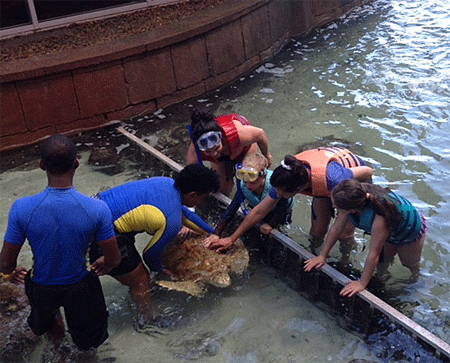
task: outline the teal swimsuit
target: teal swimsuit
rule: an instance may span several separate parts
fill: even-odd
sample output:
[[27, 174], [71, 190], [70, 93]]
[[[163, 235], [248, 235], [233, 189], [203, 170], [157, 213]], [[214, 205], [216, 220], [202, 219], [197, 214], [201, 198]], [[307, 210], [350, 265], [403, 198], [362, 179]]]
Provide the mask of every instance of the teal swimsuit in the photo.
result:
[[[415, 241], [420, 234], [422, 229], [422, 223], [420, 214], [412, 204], [405, 198], [400, 196], [393, 192], [390, 192], [388, 198], [396, 202], [399, 210], [403, 216], [401, 223], [398, 225], [388, 238], [387, 242], [397, 245], [407, 244]], [[353, 225], [358, 228], [364, 230], [364, 233], [371, 234], [372, 225], [376, 214], [374, 210], [369, 207], [365, 207], [360, 218], [355, 214], [349, 214], [349, 217]]]

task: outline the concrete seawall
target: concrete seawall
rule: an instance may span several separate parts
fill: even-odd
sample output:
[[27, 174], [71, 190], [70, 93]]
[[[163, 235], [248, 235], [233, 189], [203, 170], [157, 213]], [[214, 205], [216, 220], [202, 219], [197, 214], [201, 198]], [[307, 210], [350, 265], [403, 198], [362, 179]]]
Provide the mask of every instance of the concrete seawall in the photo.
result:
[[199, 95], [237, 79], [240, 75], [256, 67], [281, 50], [289, 38], [308, 32], [338, 18], [353, 8], [370, 1], [366, 0], [229, 0], [215, 8], [152, 31], [111, 42], [55, 54], [0, 63], [0, 151], [11, 149], [34, 143], [49, 135], [56, 133], [72, 133], [101, 127], [113, 120], [124, 119], [140, 113], [151, 112], [164, 107]]

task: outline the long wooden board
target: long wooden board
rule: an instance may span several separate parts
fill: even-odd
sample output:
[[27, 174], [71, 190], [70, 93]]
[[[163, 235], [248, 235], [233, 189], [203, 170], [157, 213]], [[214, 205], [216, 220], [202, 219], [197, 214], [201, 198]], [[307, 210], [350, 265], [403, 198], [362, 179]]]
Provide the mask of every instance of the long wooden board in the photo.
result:
[[[450, 345], [404, 315], [365, 289], [357, 295], [372, 306], [402, 326], [416, 338], [419, 338], [431, 346], [439, 353], [450, 359]], [[154, 148], [147, 143], [141, 140], [120, 126], [117, 130], [146, 150], [165, 163], [172, 169], [179, 172], [183, 167]], [[274, 229], [270, 234], [277, 240], [292, 251], [296, 253], [300, 258], [306, 260], [315, 256], [297, 243], [285, 235]], [[344, 286], [350, 279], [326, 263], [320, 270], [334, 280]], [[227, 205], [232, 201], [220, 192], [214, 194], [214, 197]]]

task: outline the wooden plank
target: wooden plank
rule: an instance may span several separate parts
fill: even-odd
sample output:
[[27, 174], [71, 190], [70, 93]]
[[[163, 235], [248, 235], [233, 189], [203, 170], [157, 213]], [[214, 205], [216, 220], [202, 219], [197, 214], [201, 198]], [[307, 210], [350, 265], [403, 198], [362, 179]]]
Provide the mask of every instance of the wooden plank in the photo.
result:
[[[364, 290], [357, 295], [367, 302], [373, 307], [377, 309], [390, 318], [402, 326], [411, 333], [414, 337], [418, 337], [437, 350], [436, 351], [450, 358], [450, 345], [445, 342], [403, 314], [368, 291]], [[303, 259], [307, 260], [315, 256], [285, 235], [274, 229], [271, 234], [276, 239], [296, 253]], [[330, 265], [326, 264], [320, 270], [342, 285], [345, 286], [348, 281], [352, 281], [349, 278], [333, 268]]]
[[[390, 318], [402, 326], [416, 338], [419, 338], [434, 348], [436, 351], [450, 359], [450, 345], [404, 315], [368, 291], [364, 290], [356, 295], [361, 298]], [[162, 161], [174, 170], [179, 172], [183, 167], [160, 152], [148, 144], [127, 131], [121, 125], [117, 130]], [[269, 234], [274, 238], [297, 254], [301, 258], [305, 260], [315, 257], [315, 256], [290, 238], [274, 228]], [[334, 280], [344, 286], [350, 279], [326, 263], [320, 270]], [[232, 201], [220, 192], [214, 194], [215, 198], [227, 205]]]
[[127, 131], [121, 126], [120, 126], [116, 129], [123, 134], [128, 138], [136, 143], [141, 147], [148, 151], [158, 159], [165, 163], [172, 169], [178, 172], [183, 168], [182, 166], [171, 159], [162, 153], [157, 150], [147, 143], [143, 141], [131, 133]]

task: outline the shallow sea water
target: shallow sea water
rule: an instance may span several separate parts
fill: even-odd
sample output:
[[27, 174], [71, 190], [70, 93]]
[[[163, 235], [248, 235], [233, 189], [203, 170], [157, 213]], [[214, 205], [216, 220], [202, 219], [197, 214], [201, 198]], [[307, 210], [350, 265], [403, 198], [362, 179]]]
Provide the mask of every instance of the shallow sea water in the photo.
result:
[[[171, 292], [155, 286], [153, 301], [171, 324], [170, 328], [162, 329], [152, 326], [144, 329], [135, 327], [134, 318], [134, 308], [130, 302], [127, 289], [108, 276], [101, 278], [110, 315], [109, 328], [110, 338], [98, 349], [98, 362], [181, 362], [188, 361], [211, 362], [347, 362], [354, 358], [364, 358], [376, 362], [381, 362], [363, 339], [346, 330], [344, 323], [327, 311], [317, 307], [291, 288], [280, 278], [275, 270], [268, 267], [258, 259], [258, 251], [250, 251], [253, 261], [244, 276], [234, 277], [232, 287], [225, 289], [210, 287], [204, 298], [189, 297], [183, 293]], [[0, 176], [0, 192], [6, 202], [1, 207], [1, 229], [6, 230], [7, 214], [13, 201], [22, 196], [36, 193], [44, 188], [46, 184], [43, 172], [36, 168], [38, 161], [32, 158], [25, 165], [3, 172]], [[105, 168], [87, 163], [91, 152], [81, 151], [80, 156], [80, 165], [75, 178], [75, 184], [78, 190], [90, 196], [101, 190], [139, 178], [153, 175], [142, 175], [128, 156], [118, 163], [124, 166], [124, 171], [112, 176], [105, 173]], [[37, 362], [60, 362], [45, 340], [26, 361]], [[26, 243], [19, 256], [19, 263], [31, 268], [31, 251]], [[141, 233], [137, 238], [138, 250], [142, 250], [150, 237]], [[171, 172], [162, 165], [153, 165], [156, 174], [171, 176]], [[217, 219], [219, 210], [209, 215], [200, 210], [201, 214], [212, 223]], [[117, 139], [96, 131], [92, 137], [110, 141]], [[79, 148], [91, 148], [91, 143], [84, 140]], [[64, 344], [72, 350], [72, 345], [68, 336]], [[118, 143], [124, 142], [123, 137], [118, 137]], [[129, 153], [136, 155], [138, 149]], [[142, 158], [147, 158], [148, 154], [144, 153]], [[68, 362], [74, 361], [70, 355]], [[139, 165], [146, 163], [141, 159]]]
[[[193, 107], [207, 108], [217, 114], [236, 112], [246, 116], [253, 125], [265, 128], [276, 167], [285, 154], [295, 154], [303, 147], [331, 144], [348, 146], [374, 168], [374, 182], [391, 188], [409, 199], [427, 217], [428, 229], [423, 255], [421, 277], [416, 284], [406, 284], [410, 272], [397, 261], [390, 267], [390, 278], [371, 287], [374, 293], [445, 341], [450, 341], [450, 267], [449, 216], [450, 193], [447, 184], [450, 173], [449, 125], [450, 107], [450, 2], [393, 0], [376, 2], [356, 10], [334, 23], [303, 38], [292, 40], [282, 52], [264, 65], [229, 86], [210, 92], [194, 100], [125, 121], [126, 129], [182, 164], [189, 140], [185, 126]], [[383, 357], [377, 344], [367, 345], [361, 338], [346, 330], [339, 318], [313, 305], [292, 289], [271, 269], [254, 259], [247, 275], [234, 281], [233, 287], [225, 290], [213, 289], [202, 299], [193, 299], [173, 292], [155, 291], [155, 302], [176, 323], [172, 328], [138, 333], [134, 328], [126, 289], [109, 277], [101, 278], [111, 315], [110, 338], [100, 349], [99, 356], [103, 361], [132, 362], [179, 362], [190, 360], [221, 362], [346, 362], [359, 358], [380, 362], [391, 361], [392, 357]], [[157, 175], [173, 175], [168, 169], [110, 128], [77, 136], [82, 164], [74, 178], [77, 189], [88, 195], [127, 181]], [[36, 193], [45, 187], [44, 173], [36, 169], [37, 163], [33, 156], [35, 147], [7, 154], [11, 161], [0, 175], [1, 214], [0, 230], [5, 231], [7, 214], [13, 201], [22, 196]], [[292, 227], [286, 233], [305, 248], [310, 247], [305, 235], [309, 229], [310, 198], [297, 196]], [[366, 238], [358, 232], [358, 249], [353, 253], [351, 262], [355, 270], [362, 270], [367, 253]], [[113, 162], [88, 162], [92, 149], [109, 150], [119, 158]], [[30, 267], [31, 254], [25, 246], [18, 261]], [[213, 224], [220, 211], [200, 211]], [[341, 255], [335, 247], [329, 260], [338, 261]], [[399, 337], [407, 354], [411, 344]], [[148, 237], [140, 236], [139, 243], [145, 244]], [[33, 361], [40, 361], [39, 352], [33, 356]], [[11, 162], [22, 165], [11, 168]]]

